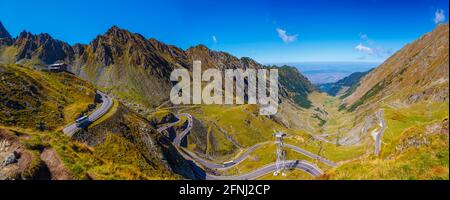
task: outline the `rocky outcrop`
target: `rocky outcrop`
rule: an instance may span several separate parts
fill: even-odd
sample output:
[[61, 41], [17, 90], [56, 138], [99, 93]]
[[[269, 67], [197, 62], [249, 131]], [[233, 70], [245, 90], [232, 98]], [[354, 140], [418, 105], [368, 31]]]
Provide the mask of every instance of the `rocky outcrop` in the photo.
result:
[[[197, 45], [199, 46], [192, 47], [186, 50], [187, 57], [191, 60], [198, 60], [202, 62], [202, 70], [211, 69], [209, 68], [214, 68], [222, 70], [227, 69], [245, 69], [240, 59], [228, 53], [224, 52], [213, 51], [203, 45]], [[258, 65], [254, 67], [259, 67]]]
[[49, 179], [49, 175], [46, 170], [47, 168], [44, 163], [41, 163], [39, 159], [36, 159], [31, 152], [22, 142], [21, 139], [28, 140], [25, 138], [18, 138], [22, 136], [17, 134], [0, 128], [0, 141], [3, 141], [3, 148], [0, 148], [0, 180], [29, 180], [31, 179], [36, 180]]
[[174, 62], [177, 66], [187, 68], [191, 65], [187, 56], [183, 50], [182, 49], [172, 45], [168, 45], [155, 39], [152, 38], [148, 40], [153, 51], [169, 60], [169, 61]]

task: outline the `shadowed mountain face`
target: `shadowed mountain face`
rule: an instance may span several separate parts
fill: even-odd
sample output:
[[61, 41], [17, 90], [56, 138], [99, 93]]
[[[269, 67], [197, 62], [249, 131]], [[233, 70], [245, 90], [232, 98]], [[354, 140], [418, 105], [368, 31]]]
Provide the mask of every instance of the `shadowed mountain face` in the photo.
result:
[[12, 44], [13, 42], [11, 36], [7, 30], [5, 28], [1, 22], [0, 20], [0, 46], [6, 45], [8, 46]]
[[11, 38], [11, 36], [7, 30], [5, 28], [1, 22], [0, 20], [0, 38]]
[[356, 72], [334, 83], [332, 83], [318, 84], [319, 89], [329, 94], [330, 95], [335, 96], [339, 93], [348, 91], [351, 87], [356, 87], [359, 82], [369, 71], [367, 72]]
[[449, 71], [449, 59], [448, 55], [449, 47], [449, 23], [438, 26], [435, 30], [430, 33], [426, 34], [414, 42], [406, 46], [396, 53], [385, 62], [362, 78], [360, 84], [353, 93], [344, 99], [344, 103], [348, 106], [350, 110], [354, 110], [360, 106], [384, 98], [390, 98], [408, 104], [414, 103], [423, 100], [429, 100], [441, 102], [448, 101]]
[[307, 98], [309, 93], [315, 91], [315, 87], [311, 84], [307, 78], [300, 73], [296, 67], [291, 67], [286, 65], [279, 68], [280, 83], [283, 87], [287, 89], [289, 98], [293, 99], [296, 104], [304, 108], [308, 108], [311, 107], [311, 103]]

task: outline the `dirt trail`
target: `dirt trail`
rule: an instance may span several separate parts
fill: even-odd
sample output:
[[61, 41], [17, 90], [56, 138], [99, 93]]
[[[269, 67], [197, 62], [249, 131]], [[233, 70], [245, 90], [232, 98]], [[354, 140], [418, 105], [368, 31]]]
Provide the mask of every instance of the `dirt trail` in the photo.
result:
[[73, 177], [69, 171], [65, 168], [63, 163], [59, 157], [58, 157], [57, 153], [54, 149], [48, 148], [44, 149], [40, 156], [41, 160], [44, 161], [48, 168], [50, 172], [52, 181], [53, 180], [69, 180], [73, 179]]

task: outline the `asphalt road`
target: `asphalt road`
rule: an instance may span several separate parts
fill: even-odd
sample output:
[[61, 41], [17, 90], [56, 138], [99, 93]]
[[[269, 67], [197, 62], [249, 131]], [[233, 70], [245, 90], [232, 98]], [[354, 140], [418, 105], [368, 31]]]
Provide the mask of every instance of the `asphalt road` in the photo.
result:
[[[263, 143], [259, 143], [251, 147], [238, 157], [233, 160], [233, 164], [229, 166], [223, 166], [223, 164], [217, 164], [209, 162], [197, 156], [193, 153], [188, 153], [193, 157], [200, 163], [206, 167], [213, 169], [224, 169], [233, 167], [233, 166], [238, 164], [247, 158], [250, 154], [251, 153], [260, 147], [265, 144], [267, 144], [267, 142]], [[299, 147], [293, 145], [287, 144], [285, 144], [285, 147], [289, 148], [297, 152], [305, 155], [309, 157], [320, 161], [332, 167], [336, 167], [338, 165], [322, 157], [305, 150]], [[179, 116], [183, 116], [188, 118], [188, 126], [187, 128], [183, 130], [183, 132], [177, 135], [173, 142], [176, 146], [180, 146], [181, 141], [189, 132], [192, 128], [193, 121], [191, 115], [186, 113], [184, 113], [179, 115]]]
[[318, 160], [328, 165], [329, 166], [333, 167], [337, 167], [337, 164], [326, 159], [318, 155], [312, 153], [296, 146], [288, 144], [285, 144], [285, 147], [289, 148], [297, 152], [305, 155], [316, 160]]
[[[106, 113], [107, 113], [110, 108], [111, 108], [113, 104], [111, 98], [109, 97], [105, 94], [99, 91], [96, 92], [100, 95], [101, 95], [102, 101], [103, 101], [101, 105], [101, 106], [88, 116], [88, 122], [91, 123], [97, 120], [101, 117]], [[63, 133], [70, 137], [71, 137], [81, 128], [77, 127], [77, 126], [75, 122], [73, 122], [73, 123], [67, 126], [63, 129]]]
[[381, 128], [379, 132], [376, 134], [375, 147], [375, 154], [378, 156], [381, 150], [381, 138], [385, 130], [386, 126], [384, 119], [384, 110], [382, 109], [379, 111], [378, 111], [376, 115], [379, 120], [379, 124]]
[[[233, 176], [216, 176], [208, 174], [206, 174], [206, 180], [251, 180], [256, 179], [262, 176], [270, 173], [276, 171], [276, 165], [277, 164], [274, 163], [267, 165], [256, 170], [245, 174]], [[303, 171], [315, 177], [322, 175], [323, 175], [323, 172], [318, 168], [312, 164], [306, 161], [302, 160], [291, 160], [285, 162], [285, 165], [287, 169], [298, 169]]]
[[[193, 124], [193, 119], [191, 115], [186, 113], [184, 113], [177, 116], [179, 120], [181, 116], [187, 117], [188, 121], [188, 126], [180, 133], [176, 137], [172, 143], [179, 149], [180, 153], [185, 159], [192, 160], [208, 168], [213, 169], [227, 169], [232, 167], [240, 163], [246, 159], [251, 153], [260, 147], [268, 142], [263, 143], [259, 143], [251, 147], [238, 157], [234, 159], [232, 164], [227, 166], [220, 164], [212, 163], [200, 157], [186, 149], [180, 146], [182, 139], [186, 137], [186, 136], [192, 128]], [[233, 176], [215, 176], [210, 174], [206, 174], [206, 179], [210, 180], [229, 179], [255, 179], [276, 170], [276, 165], [277, 164], [273, 163], [246, 174]], [[300, 160], [293, 161], [286, 161], [287, 168], [298, 169], [302, 170], [308, 173], [313, 176], [319, 176], [323, 174], [323, 173], [319, 168], [312, 164], [306, 161]], [[311, 158], [316, 159], [330, 166], [335, 167], [338, 165], [324, 158], [305, 150], [295, 146], [287, 144], [286, 147], [290, 148], [299, 153], [301, 153]], [[179, 121], [178, 119], [177, 122], [171, 123], [159, 128], [158, 131], [161, 132], [177, 124]]]
[[249, 155], [251, 153], [266, 143], [260, 143], [253, 146], [248, 149], [242, 154], [233, 160], [233, 163], [227, 166], [222, 165], [224, 164], [219, 164], [213, 163], [202, 158], [198, 156], [194, 153], [187, 151], [184, 152], [187, 154], [197, 162], [206, 167], [212, 169], [216, 169], [223, 170], [231, 168], [245, 160]]
[[177, 116], [176, 117], [177, 119], [178, 120], [172, 123], [166, 124], [161, 127], [160, 127], [156, 130], [161, 133], [162, 132], [168, 129], [169, 128], [173, 127], [174, 126], [178, 123], [179, 123], [181, 119]]
[[186, 113], [183, 113], [178, 115], [178, 118], [183, 117], [187, 117], [188, 119], [188, 127], [185, 128], [181, 133], [177, 134], [177, 135], [173, 142], [176, 146], [180, 146], [182, 139], [189, 133], [192, 128], [193, 124], [193, 119], [191, 115]]

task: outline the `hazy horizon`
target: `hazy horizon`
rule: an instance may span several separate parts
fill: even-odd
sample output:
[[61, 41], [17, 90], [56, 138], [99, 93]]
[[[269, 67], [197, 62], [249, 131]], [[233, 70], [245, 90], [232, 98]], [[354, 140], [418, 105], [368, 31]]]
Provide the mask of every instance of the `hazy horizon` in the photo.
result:
[[338, 61], [334, 62], [328, 62], [320, 61], [314, 62], [308, 61], [310, 62], [301, 62], [279, 63], [273, 63], [268, 65], [275, 65], [279, 66], [283, 65], [287, 65], [295, 67], [313, 83], [315, 84], [319, 84], [335, 82], [353, 73], [358, 72], [364, 72], [376, 67], [382, 63], [376, 62], [352, 62], [354, 61], [342, 62]]

